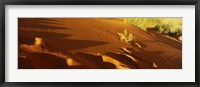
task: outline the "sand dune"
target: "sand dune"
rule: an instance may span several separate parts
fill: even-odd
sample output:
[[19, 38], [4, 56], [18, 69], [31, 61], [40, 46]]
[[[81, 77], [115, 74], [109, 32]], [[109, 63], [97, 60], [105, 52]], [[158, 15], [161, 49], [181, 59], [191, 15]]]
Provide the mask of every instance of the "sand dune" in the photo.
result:
[[[18, 22], [19, 22], [18, 30], [19, 32], [18, 36], [19, 40], [19, 47], [18, 68], [21, 69], [84, 69], [140, 69], [152, 69], [156, 68], [161, 69], [182, 69], [182, 44], [176, 41], [165, 37], [155, 32], [151, 31], [146, 32], [131, 25], [125, 23], [120, 19], [98, 18], [35, 18], [19, 18]], [[122, 31], [125, 29], [136, 37], [137, 44], [120, 41], [117, 33]], [[35, 43], [35, 38], [41, 38], [43, 44], [38, 46]], [[24, 55], [26, 58], [19, 57]]]

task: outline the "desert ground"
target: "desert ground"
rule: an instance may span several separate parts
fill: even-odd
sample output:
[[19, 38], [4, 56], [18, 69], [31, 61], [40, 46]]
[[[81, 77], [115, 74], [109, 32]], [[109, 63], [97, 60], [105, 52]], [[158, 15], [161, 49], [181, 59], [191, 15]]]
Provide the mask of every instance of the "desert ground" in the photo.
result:
[[[166, 37], [156, 32], [152, 31], [144, 31], [132, 25], [123, 22], [123, 20], [119, 18], [18, 18], [18, 69], [182, 69], [182, 42], [177, 41], [173, 39]], [[135, 41], [129, 42], [125, 42], [120, 40], [117, 33], [122, 31], [125, 29], [130, 33], [134, 35]]]

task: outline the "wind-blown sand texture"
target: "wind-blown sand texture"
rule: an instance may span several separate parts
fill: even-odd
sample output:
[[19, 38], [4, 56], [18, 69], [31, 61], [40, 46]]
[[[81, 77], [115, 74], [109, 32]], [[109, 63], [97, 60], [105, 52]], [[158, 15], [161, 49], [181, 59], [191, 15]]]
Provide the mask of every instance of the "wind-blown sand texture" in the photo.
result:
[[[122, 19], [108, 18], [19, 18], [18, 21], [18, 68], [21, 69], [182, 69], [182, 43], [169, 38], [163, 36], [153, 31], [144, 31], [130, 24], [124, 23]], [[120, 40], [117, 34], [125, 29], [131, 33], [135, 36], [137, 44], [130, 42], [124, 42]]]

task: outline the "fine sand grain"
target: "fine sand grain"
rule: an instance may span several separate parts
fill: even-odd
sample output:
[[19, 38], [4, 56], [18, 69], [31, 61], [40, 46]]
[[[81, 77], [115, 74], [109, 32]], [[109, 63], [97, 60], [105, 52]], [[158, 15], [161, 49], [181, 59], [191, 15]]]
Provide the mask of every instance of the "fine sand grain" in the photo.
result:
[[[66, 68], [75, 69], [79, 68], [88, 69], [112, 69], [116, 68], [121, 69], [151, 69], [155, 68], [164, 69], [182, 69], [182, 43], [176, 41], [165, 37], [155, 32], [151, 31], [144, 31], [133, 26], [129, 24], [124, 23], [122, 19], [106, 18], [18, 18], [18, 37], [19, 41], [18, 43], [19, 47], [18, 68], [23, 69], [27, 68], [32, 69], [36, 68], [49, 69], [62, 69]], [[120, 40], [117, 34], [125, 29], [130, 33], [131, 33], [135, 36], [136, 40], [137, 44], [132, 43], [124, 42]], [[42, 41], [40, 45], [36, 45], [35, 42], [36, 38]], [[22, 58], [21, 56], [25, 56], [27, 58]]]

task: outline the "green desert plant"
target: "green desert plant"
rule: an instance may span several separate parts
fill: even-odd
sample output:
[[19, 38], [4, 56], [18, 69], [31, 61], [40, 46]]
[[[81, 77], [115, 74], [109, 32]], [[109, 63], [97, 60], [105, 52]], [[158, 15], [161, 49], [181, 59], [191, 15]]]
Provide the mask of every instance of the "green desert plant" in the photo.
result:
[[135, 37], [130, 33], [128, 33], [126, 29], [124, 31], [120, 32], [117, 33], [121, 41], [129, 42], [130, 41], [135, 40]]
[[147, 28], [155, 27], [156, 25], [160, 25], [160, 21], [156, 19], [150, 18], [125, 18], [124, 21], [126, 23], [131, 24], [142, 29], [142, 30], [146, 31]]
[[124, 21], [126, 23], [131, 24], [135, 26], [140, 28], [141, 29], [145, 31], [149, 28], [155, 28], [159, 33], [166, 34], [182, 34], [182, 18], [125, 18]]

